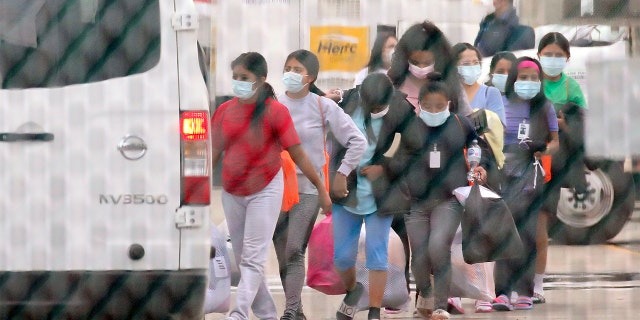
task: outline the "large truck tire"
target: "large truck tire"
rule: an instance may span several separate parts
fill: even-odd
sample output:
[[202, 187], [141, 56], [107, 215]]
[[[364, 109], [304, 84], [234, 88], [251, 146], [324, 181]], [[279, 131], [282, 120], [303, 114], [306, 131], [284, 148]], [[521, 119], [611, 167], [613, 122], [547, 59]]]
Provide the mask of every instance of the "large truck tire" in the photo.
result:
[[606, 160], [595, 160], [591, 159], [586, 161], [585, 173], [588, 185], [588, 193], [578, 197], [569, 189], [562, 189], [557, 212], [549, 220], [549, 235], [556, 243], [574, 245], [601, 244], [614, 237], [620, 232], [629, 219], [634, 209], [635, 195], [636, 191], [632, 174], [623, 172], [622, 163]]

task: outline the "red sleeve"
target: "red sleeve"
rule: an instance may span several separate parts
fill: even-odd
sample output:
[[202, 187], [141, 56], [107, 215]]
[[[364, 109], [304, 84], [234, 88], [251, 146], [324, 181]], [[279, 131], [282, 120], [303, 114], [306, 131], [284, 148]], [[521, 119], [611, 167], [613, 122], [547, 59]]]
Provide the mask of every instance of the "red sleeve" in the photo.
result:
[[223, 122], [224, 114], [230, 102], [229, 100], [218, 107], [212, 116], [211, 121], [211, 130], [212, 148], [219, 150], [223, 150], [226, 144], [223, 133], [224, 132], [223, 127]]
[[294, 125], [289, 112], [287, 108], [283, 105], [277, 101], [273, 101], [271, 105], [272, 111], [272, 125], [277, 136], [279, 142], [283, 149], [285, 149], [296, 144], [300, 144], [300, 140], [295, 129]]

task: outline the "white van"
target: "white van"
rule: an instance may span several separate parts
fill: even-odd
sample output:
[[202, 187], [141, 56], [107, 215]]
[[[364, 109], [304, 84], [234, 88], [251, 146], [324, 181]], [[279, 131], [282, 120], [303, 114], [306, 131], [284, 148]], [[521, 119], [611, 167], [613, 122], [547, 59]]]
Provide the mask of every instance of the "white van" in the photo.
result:
[[199, 66], [196, 36], [197, 18], [192, 0], [21, 0], [0, 2], [0, 182], [0, 319], [202, 319], [209, 261], [210, 153], [208, 89]]

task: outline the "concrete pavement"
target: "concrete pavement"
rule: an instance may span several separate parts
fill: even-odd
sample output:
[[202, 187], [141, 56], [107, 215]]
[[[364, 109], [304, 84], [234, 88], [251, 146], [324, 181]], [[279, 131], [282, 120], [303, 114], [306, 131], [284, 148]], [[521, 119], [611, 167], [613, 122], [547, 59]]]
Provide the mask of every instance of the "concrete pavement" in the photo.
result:
[[[505, 312], [494, 312], [487, 314], [474, 314], [473, 299], [463, 299], [463, 305], [467, 313], [463, 315], [454, 315], [450, 319], [614, 319], [637, 319], [640, 314], [640, 243], [640, 211], [636, 210], [630, 223], [626, 225], [622, 232], [607, 244], [584, 246], [565, 246], [552, 244], [549, 249], [549, 255], [547, 272], [548, 276], [545, 282], [546, 304], [535, 305], [534, 310]], [[328, 296], [305, 286], [303, 290], [303, 305], [308, 320], [335, 319], [336, 310], [342, 300], [342, 296]], [[277, 264], [273, 250], [267, 266], [268, 282], [281, 315], [284, 304], [284, 295], [277, 273]], [[412, 319], [413, 308], [400, 314], [385, 315], [385, 319]], [[205, 320], [215, 320], [225, 318], [220, 314], [208, 314]], [[359, 312], [354, 319], [367, 319], [367, 312]], [[221, 221], [222, 214], [218, 215], [214, 213], [214, 222]]]

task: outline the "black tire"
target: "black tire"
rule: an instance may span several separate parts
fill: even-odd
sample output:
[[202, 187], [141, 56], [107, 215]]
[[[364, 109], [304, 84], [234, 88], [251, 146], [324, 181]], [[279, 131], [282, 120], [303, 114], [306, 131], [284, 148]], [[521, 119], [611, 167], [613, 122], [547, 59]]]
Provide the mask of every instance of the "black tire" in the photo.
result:
[[617, 162], [604, 160], [596, 161], [590, 159], [587, 163], [588, 170], [592, 169], [599, 170], [607, 176], [608, 176], [613, 187], [613, 202], [608, 214], [604, 215], [600, 221], [589, 227], [577, 227], [566, 224], [554, 214], [549, 218], [549, 235], [555, 242], [560, 244], [577, 245], [600, 244], [616, 236], [622, 229], [629, 219], [634, 210], [635, 194], [635, 186], [632, 174], [624, 172], [621, 164]]

